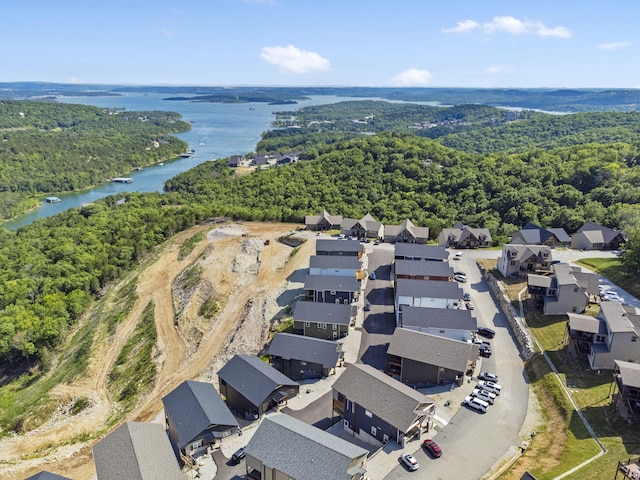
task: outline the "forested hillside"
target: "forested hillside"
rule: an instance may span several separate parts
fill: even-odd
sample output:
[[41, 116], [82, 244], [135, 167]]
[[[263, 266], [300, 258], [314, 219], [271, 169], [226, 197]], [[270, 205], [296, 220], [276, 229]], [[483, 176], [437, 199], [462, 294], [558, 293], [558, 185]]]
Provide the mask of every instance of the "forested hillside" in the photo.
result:
[[180, 115], [170, 112], [137, 112], [107, 111], [91, 106], [61, 104], [50, 102], [21, 102], [4, 100], [0, 104], [0, 206], [0, 217], [7, 219], [20, 213], [42, 200], [47, 194], [74, 191], [104, 182], [109, 178], [129, 172], [136, 166], [143, 166], [176, 156], [187, 148], [187, 144], [168, 134], [187, 130], [191, 127], [180, 119]]

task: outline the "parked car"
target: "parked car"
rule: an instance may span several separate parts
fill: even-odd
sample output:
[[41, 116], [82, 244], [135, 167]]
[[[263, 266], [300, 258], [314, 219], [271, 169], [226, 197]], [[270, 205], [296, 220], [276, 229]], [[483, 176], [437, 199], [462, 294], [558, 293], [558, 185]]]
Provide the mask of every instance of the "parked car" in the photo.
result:
[[375, 240], [374, 243], [374, 245], [379, 245], [380, 241], [379, 243], [379, 240]]
[[468, 310], [473, 310], [475, 309], [475, 305], [471, 301], [467, 301], [466, 300], [465, 305]]
[[467, 278], [466, 276], [458, 275], [454, 275], [454, 280], [461, 283], [465, 283], [467, 282]]
[[498, 395], [500, 394], [502, 386], [494, 382], [489, 381], [479, 380], [478, 382], [478, 386], [485, 390], [487, 390]]
[[467, 396], [462, 403], [476, 410], [480, 411], [484, 413], [488, 409], [489, 404], [483, 400], [471, 396]]
[[402, 453], [401, 458], [402, 462], [406, 465], [409, 470], [414, 471], [418, 469], [419, 468], [419, 464], [415, 458], [409, 453]]
[[375, 272], [371, 272], [369, 275], [369, 279], [373, 280], [377, 280], [375, 279], [377, 278]]
[[494, 404], [494, 402], [496, 398], [496, 394], [483, 389], [478, 388], [474, 388], [471, 395], [472, 396], [479, 399], [484, 401], [490, 404]]
[[458, 253], [457, 251], [454, 258], [457, 259], [461, 259], [462, 255], [463, 257], [463, 252], [459, 251]]
[[370, 303], [366, 303], [363, 308], [364, 311], [370, 311], [371, 309], [371, 305]]
[[486, 327], [478, 327], [477, 332], [480, 335], [486, 338], [492, 338], [495, 336], [495, 332], [493, 329]]
[[423, 447], [433, 455], [434, 457], [438, 458], [442, 456], [442, 451], [440, 447], [432, 440], [430, 439], [426, 439], [423, 443]]
[[237, 464], [237, 463], [241, 463], [239, 462], [246, 457], [246, 453], [244, 448], [241, 448], [232, 454], [232, 461]]
[[498, 382], [498, 377], [496, 374], [489, 372], [480, 372], [478, 376], [478, 379], [483, 380], [494, 382]]
[[470, 293], [466, 292], [465, 294], [464, 292], [463, 299], [465, 301], [471, 301], [471, 297]]
[[337, 237], [340, 239], [345, 239], [346, 237], [346, 235], [345, 234], [341, 234]]
[[492, 354], [492, 351], [490, 346], [481, 343], [479, 353], [482, 357], [486, 358], [490, 358]]

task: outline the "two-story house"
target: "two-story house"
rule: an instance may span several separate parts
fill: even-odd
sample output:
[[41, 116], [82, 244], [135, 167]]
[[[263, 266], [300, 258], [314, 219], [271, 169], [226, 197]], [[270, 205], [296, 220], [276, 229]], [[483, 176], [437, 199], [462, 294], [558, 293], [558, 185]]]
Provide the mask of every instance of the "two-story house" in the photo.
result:
[[571, 243], [571, 238], [563, 228], [543, 228], [529, 221], [522, 229], [512, 234], [511, 240], [511, 244], [537, 245], [546, 245], [550, 247], [570, 247]]
[[291, 379], [295, 381], [320, 378], [335, 374], [337, 368], [343, 365], [344, 359], [344, 353], [341, 342], [337, 342], [311, 337], [285, 333], [277, 333], [272, 340], [268, 349], [271, 365]]
[[318, 239], [316, 242], [316, 255], [354, 256], [354, 257], [361, 258], [364, 253], [364, 246], [357, 240], [351, 240], [345, 239], [341, 240], [333, 239]]
[[309, 270], [309, 275], [327, 275], [352, 277], [356, 278], [362, 270], [362, 262], [358, 257], [350, 256], [320, 255], [313, 255], [310, 257]]
[[368, 238], [379, 239], [383, 238], [384, 229], [384, 225], [369, 214], [366, 214], [362, 219], [357, 219], [343, 218], [341, 225], [341, 233], [346, 236], [350, 236], [359, 240], [363, 240]]
[[574, 267], [568, 264], [554, 264], [554, 273], [552, 277], [534, 274], [528, 274], [527, 278], [529, 294], [539, 303], [543, 303], [543, 311], [544, 315], [562, 314], [570, 312], [577, 313], [584, 312], [591, 299], [595, 299], [598, 292], [598, 275], [590, 272], [583, 272], [580, 267]]
[[360, 290], [360, 282], [354, 277], [326, 275], [307, 275], [304, 284], [304, 297], [306, 301], [329, 303], [340, 303], [349, 305], [358, 299]]
[[393, 265], [394, 279], [397, 283], [398, 279], [430, 280], [439, 281], [450, 281], [454, 275], [454, 270], [447, 262], [431, 261], [396, 260]]
[[626, 237], [620, 230], [616, 230], [596, 224], [592, 222], [586, 222], [579, 230], [572, 235], [571, 242], [571, 247], [575, 249], [584, 250], [617, 250], [626, 241]]
[[429, 236], [429, 227], [416, 227], [411, 220], [405, 219], [401, 225], [386, 225], [384, 229], [384, 242], [394, 243], [426, 244]]
[[477, 319], [471, 315], [471, 311], [464, 309], [440, 309], [438, 308], [430, 309], [408, 306], [402, 306], [401, 327], [407, 329], [439, 336], [465, 342], [470, 341], [474, 338], [474, 332], [477, 331]]
[[614, 398], [620, 400], [634, 419], [640, 414], [640, 364], [623, 361], [619, 360], [615, 360], [613, 376], [616, 383], [617, 391]]
[[447, 262], [449, 258], [449, 253], [444, 246], [427, 245], [414, 243], [397, 243], [394, 248], [394, 260], [407, 260], [430, 261]]
[[343, 219], [343, 216], [329, 214], [325, 209], [318, 215], [313, 215], [305, 216], [305, 228], [308, 230], [322, 231], [339, 229]]
[[334, 340], [342, 338], [348, 335], [349, 331], [349, 326], [355, 321], [356, 307], [349, 304], [339, 303], [321, 303], [305, 301], [298, 301], [295, 305], [293, 315], [293, 329], [298, 333], [305, 336], [329, 340]]
[[462, 308], [464, 291], [454, 282], [447, 282], [428, 280], [420, 280], [398, 279], [396, 284], [395, 297], [396, 326], [401, 325], [401, 318], [403, 306], [409, 306], [433, 309], [437, 308], [444, 309], [455, 309]]
[[497, 268], [504, 277], [524, 276], [528, 273], [541, 272], [550, 272], [552, 262], [551, 247], [544, 245], [536, 245], [504, 244], [502, 250], [502, 254], [498, 259]]
[[438, 237], [438, 245], [450, 248], [479, 248], [490, 247], [492, 243], [492, 238], [489, 229], [485, 228], [473, 228], [458, 222], [451, 228], [442, 229]]

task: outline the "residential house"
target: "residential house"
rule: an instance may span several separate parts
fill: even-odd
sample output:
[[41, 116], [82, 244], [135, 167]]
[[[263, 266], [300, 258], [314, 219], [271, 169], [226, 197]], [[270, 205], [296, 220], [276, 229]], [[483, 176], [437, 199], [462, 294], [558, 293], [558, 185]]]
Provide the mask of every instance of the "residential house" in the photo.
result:
[[552, 277], [534, 274], [528, 274], [527, 278], [529, 294], [539, 303], [543, 303], [543, 315], [563, 314], [568, 312], [579, 313], [584, 312], [591, 299], [595, 300], [598, 293], [598, 275], [590, 272], [583, 272], [580, 267], [574, 267], [566, 263], [554, 264], [554, 272]]
[[239, 424], [225, 403], [220, 397], [213, 384], [189, 380], [182, 383], [162, 399], [165, 415], [166, 428], [174, 451], [179, 452], [179, 456], [186, 463], [196, 455], [207, 452], [209, 448], [219, 448], [224, 439], [238, 432]]
[[269, 165], [275, 165], [275, 164], [277, 160], [275, 155], [271, 154], [258, 154], [254, 156], [253, 161], [254, 165], [260, 166]]
[[309, 270], [309, 275], [325, 275], [355, 277], [362, 274], [362, 262], [358, 257], [350, 256], [320, 255], [314, 255], [310, 257]]
[[64, 477], [47, 471], [43, 471], [29, 477], [24, 480], [72, 480], [67, 477]]
[[230, 409], [238, 415], [247, 419], [257, 419], [272, 408], [278, 409], [287, 403], [287, 399], [295, 397], [299, 390], [299, 384], [286, 376], [257, 357], [249, 355], [234, 355], [218, 372], [220, 393], [224, 396]]
[[384, 227], [382, 223], [378, 221], [369, 214], [366, 214], [361, 220], [344, 218], [341, 224], [341, 233], [359, 240], [363, 240], [367, 238], [382, 239], [384, 232]]
[[626, 240], [626, 236], [621, 231], [612, 229], [590, 222], [586, 222], [577, 232], [573, 234], [571, 241], [571, 247], [575, 249], [584, 250], [618, 250]]
[[350, 325], [355, 322], [356, 311], [356, 307], [349, 304], [339, 303], [319, 303], [307, 301], [298, 301], [295, 305], [293, 315], [293, 329], [302, 335], [321, 339], [332, 340], [340, 339], [348, 335]]
[[337, 378], [333, 385], [333, 408], [342, 416], [344, 429], [365, 443], [380, 446], [394, 440], [403, 448], [406, 441], [415, 437], [420, 438], [421, 434], [429, 429], [429, 422], [435, 413], [435, 405], [431, 398], [401, 383], [382, 372], [366, 364], [347, 364], [345, 371]]
[[394, 264], [394, 280], [403, 279], [425, 280], [442, 281], [450, 281], [454, 275], [454, 270], [447, 262], [425, 261], [403, 260], [396, 260]]
[[295, 163], [299, 160], [299, 155], [296, 153], [285, 153], [287, 154], [279, 155], [276, 159], [276, 164], [279, 166], [289, 165]]
[[570, 247], [571, 243], [571, 238], [563, 228], [543, 228], [529, 221], [522, 229], [512, 234], [511, 240], [511, 244], [537, 245], [546, 245], [550, 247]]
[[463, 290], [454, 282], [447, 282], [427, 280], [418, 280], [398, 279], [396, 283], [395, 300], [396, 325], [400, 326], [402, 310], [405, 305], [423, 308], [438, 308], [445, 309], [449, 308], [453, 309], [462, 308], [463, 303], [462, 299], [464, 294]]
[[325, 209], [318, 215], [313, 215], [305, 216], [305, 228], [308, 230], [324, 231], [329, 230], [334, 230], [339, 229], [342, 222], [343, 217], [338, 215], [333, 215], [329, 214]]
[[162, 425], [153, 423], [131, 422], [126, 422], [96, 444], [93, 448], [93, 458], [95, 466], [97, 480], [121, 480], [125, 479], [148, 480], [185, 480], [182, 473], [168, 437]]
[[316, 480], [320, 479], [345, 480], [365, 480], [368, 451], [349, 442], [288, 415], [279, 413], [266, 416], [255, 432], [245, 449], [246, 455], [246, 478], [259, 480], [274, 479]]
[[448, 261], [449, 255], [445, 247], [440, 246], [406, 243], [397, 243], [394, 248], [394, 260], [399, 260], [437, 261], [442, 262]]
[[387, 242], [403, 243], [418, 244], [426, 244], [429, 236], [429, 227], [417, 227], [407, 218], [401, 225], [387, 225], [384, 229], [384, 241]]
[[347, 240], [325, 239], [318, 239], [316, 242], [316, 255], [354, 256], [354, 257], [361, 258], [364, 253], [364, 247], [358, 240]]
[[461, 385], [464, 381], [464, 376], [472, 374], [479, 354], [479, 346], [472, 343], [402, 328], [396, 328], [391, 338], [387, 352], [388, 358], [388, 373], [399, 379], [403, 383], [420, 388], [430, 386], [454, 383]]
[[490, 247], [492, 244], [492, 238], [489, 229], [485, 228], [472, 228], [458, 222], [451, 228], [442, 229], [438, 237], [438, 245], [448, 248], [479, 248]]
[[545, 245], [534, 245], [504, 244], [502, 250], [502, 254], [498, 259], [497, 268], [504, 277], [512, 277], [523, 276], [528, 273], [541, 272], [548, 272], [551, 270], [552, 258], [550, 247]]
[[477, 319], [471, 315], [471, 311], [464, 309], [442, 309], [436, 308], [430, 309], [408, 306], [402, 306], [401, 322], [400, 326], [406, 329], [426, 333], [464, 342], [470, 341], [474, 336], [474, 332], [477, 331]]
[[227, 163], [228, 167], [236, 168], [242, 165], [241, 164], [241, 163], [244, 159], [244, 157], [240, 155], [233, 155], [228, 158], [228, 162]]
[[329, 340], [286, 333], [277, 333], [273, 338], [268, 349], [271, 365], [288, 377], [295, 381], [320, 378], [335, 374], [337, 368], [343, 365], [344, 353], [342, 349], [342, 343]]
[[601, 310], [598, 318], [577, 314], [569, 314], [568, 329], [569, 333], [568, 337], [570, 342], [576, 344], [581, 351], [587, 351], [591, 369], [614, 369], [616, 359], [640, 364], [640, 317], [633, 306], [622, 305], [615, 301], [601, 302]]
[[351, 277], [327, 275], [307, 275], [304, 284], [305, 300], [314, 302], [335, 303], [341, 303], [349, 305], [358, 299], [360, 288], [360, 283], [355, 277]]
[[633, 416], [640, 413], [640, 364], [619, 360], [614, 360], [614, 371], [613, 375], [615, 380], [618, 392], [616, 396], [626, 407], [629, 413]]

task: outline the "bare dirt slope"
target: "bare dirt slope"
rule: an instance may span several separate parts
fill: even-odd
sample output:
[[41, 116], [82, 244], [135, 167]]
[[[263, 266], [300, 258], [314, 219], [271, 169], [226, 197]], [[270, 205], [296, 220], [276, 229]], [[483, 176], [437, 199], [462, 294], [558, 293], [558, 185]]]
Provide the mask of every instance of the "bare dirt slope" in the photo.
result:
[[[277, 242], [277, 238], [290, 232], [296, 225], [246, 223], [220, 226], [216, 228], [196, 227], [177, 236], [154, 263], [139, 273], [138, 298], [131, 312], [119, 326], [114, 336], [96, 347], [86, 378], [72, 385], [62, 385], [56, 388], [56, 394], [68, 399], [82, 395], [91, 399], [92, 406], [75, 416], [61, 414], [38, 430], [0, 442], [0, 478], [23, 478], [44, 469], [80, 480], [90, 480], [95, 474], [90, 450], [96, 440], [78, 441], [72, 439], [80, 434], [98, 431], [117, 406], [111, 401], [106, 386], [107, 378], [116, 357], [138, 322], [143, 310], [150, 301], [155, 302], [155, 320], [158, 334], [156, 358], [159, 373], [154, 387], [126, 418], [132, 421], [151, 421], [161, 409], [161, 398], [186, 379], [215, 379], [215, 373], [226, 360], [235, 353], [258, 353], [267, 339], [270, 325], [293, 299], [299, 284], [291, 283], [299, 280], [314, 247], [315, 241], [306, 242], [294, 256], [292, 248]], [[199, 263], [203, 278], [215, 291], [216, 298], [220, 299], [221, 308], [214, 321], [207, 324], [200, 321], [199, 327], [204, 329], [196, 342], [189, 342], [176, 326], [172, 296], [172, 282], [181, 272], [194, 263]], [[178, 261], [178, 251], [183, 242], [200, 230], [208, 231], [206, 240], [201, 241], [186, 259]], [[180, 315], [187, 324], [198, 309], [188, 304]], [[270, 245], [263, 245], [268, 238]]]

